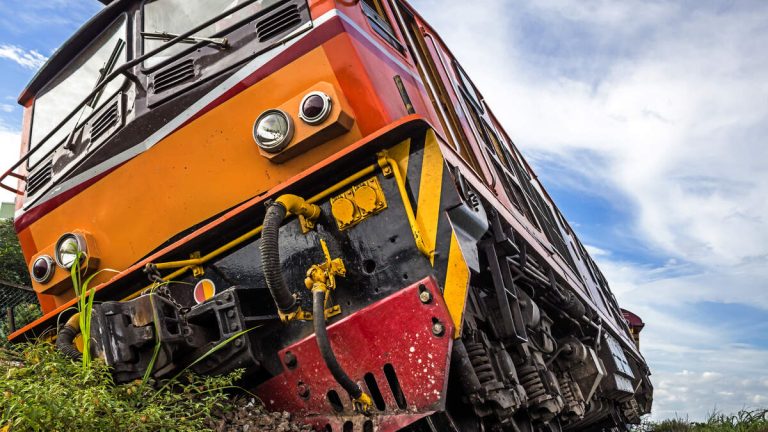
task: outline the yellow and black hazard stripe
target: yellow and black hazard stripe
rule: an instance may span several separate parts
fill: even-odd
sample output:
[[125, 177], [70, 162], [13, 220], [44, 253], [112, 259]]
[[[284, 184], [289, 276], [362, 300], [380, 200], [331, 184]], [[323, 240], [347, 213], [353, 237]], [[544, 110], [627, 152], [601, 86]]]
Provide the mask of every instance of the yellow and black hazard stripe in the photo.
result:
[[459, 204], [459, 197], [450, 172], [443, 157], [434, 130], [428, 129], [418, 133], [389, 150], [390, 156], [397, 161], [401, 172], [405, 174], [406, 189], [420, 229], [422, 238], [428, 249], [436, 251], [430, 261], [442, 290], [445, 300], [454, 322], [456, 330], [455, 337], [460, 336], [470, 274], [469, 268], [462, 253], [458, 240], [445, 210]]

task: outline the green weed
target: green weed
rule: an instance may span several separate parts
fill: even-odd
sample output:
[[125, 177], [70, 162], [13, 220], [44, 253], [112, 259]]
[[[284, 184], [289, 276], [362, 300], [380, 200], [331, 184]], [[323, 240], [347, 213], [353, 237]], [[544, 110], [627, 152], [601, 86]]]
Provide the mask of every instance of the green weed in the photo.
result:
[[6, 350], [0, 351], [0, 430], [7, 426], [12, 431], [66, 431], [70, 430], [161, 431], [192, 431], [207, 430], [208, 420], [214, 412], [224, 409], [229, 405], [225, 389], [233, 388], [233, 382], [240, 378], [242, 371], [222, 377], [203, 377], [187, 373], [157, 390], [151, 386], [143, 385], [140, 380], [124, 385], [114, 385], [108, 367], [99, 359], [93, 359], [88, 370], [59, 353], [50, 343], [22, 345], [18, 351]]
[[661, 422], [646, 422], [635, 430], [642, 432], [768, 432], [768, 410], [764, 409], [757, 410], [742, 410], [735, 414], [731, 415], [724, 414], [716, 411], [711, 414], [706, 422], [701, 423], [691, 422], [683, 418], [665, 420]]

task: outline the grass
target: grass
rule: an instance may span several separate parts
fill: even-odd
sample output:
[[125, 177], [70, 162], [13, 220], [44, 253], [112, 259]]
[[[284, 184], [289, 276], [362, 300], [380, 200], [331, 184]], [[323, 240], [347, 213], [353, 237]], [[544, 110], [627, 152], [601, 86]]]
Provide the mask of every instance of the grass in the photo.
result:
[[93, 359], [88, 369], [61, 354], [49, 343], [41, 343], [21, 345], [18, 350], [0, 350], [0, 431], [128, 430], [135, 431], [192, 431], [209, 430], [209, 420], [213, 414], [229, 407], [229, 396], [225, 393], [242, 374], [242, 370], [222, 377], [201, 377], [188, 372], [170, 382], [144, 386], [140, 380], [124, 385], [115, 385], [108, 368], [100, 359]]
[[[90, 337], [83, 337], [83, 358], [81, 363], [74, 362], [62, 354], [50, 343], [41, 342], [0, 349], [0, 432], [17, 431], [114, 430], [179, 432], [209, 430], [214, 413], [220, 414], [231, 409], [227, 390], [243, 390], [233, 384], [241, 378], [243, 371], [237, 371], [225, 376], [213, 377], [195, 375], [188, 369], [249, 331], [245, 330], [217, 344], [170, 380], [156, 382], [150, 377], [158, 351], [160, 332], [155, 327], [157, 342], [151, 364], [143, 378], [129, 384], [115, 385], [109, 367], [100, 359], [90, 357]], [[80, 313], [80, 327], [83, 335], [89, 335], [94, 297], [94, 291], [88, 285], [100, 272], [85, 277], [80, 265], [81, 257], [79, 253], [70, 272], [77, 298], [76, 308]], [[153, 289], [149, 294], [152, 302], [155, 294]]]
[[690, 422], [686, 419], [681, 418], [665, 420], [661, 422], [647, 422], [634, 430], [640, 432], [768, 432], [768, 409], [762, 409], [758, 410], [743, 410], [733, 415], [729, 415], [717, 412], [711, 414], [707, 421], [702, 423]]

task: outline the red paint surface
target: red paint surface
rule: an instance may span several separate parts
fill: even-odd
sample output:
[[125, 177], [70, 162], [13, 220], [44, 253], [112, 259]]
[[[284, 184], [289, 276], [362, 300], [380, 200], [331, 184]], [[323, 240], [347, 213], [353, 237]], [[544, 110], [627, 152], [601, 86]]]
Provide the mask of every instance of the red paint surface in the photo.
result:
[[[285, 359], [286, 353], [291, 352], [298, 360], [294, 369], [286, 367], [284, 373], [269, 380], [257, 388], [256, 392], [269, 410], [285, 410], [300, 416], [319, 430], [329, 425], [335, 431], [341, 431], [344, 423], [351, 420], [358, 431], [365, 420], [373, 421], [376, 430], [381, 432], [396, 431], [444, 407], [453, 330], [452, 322], [435, 280], [427, 278], [357, 312], [330, 326], [328, 332], [332, 347], [340, 363], [352, 379], [361, 384], [364, 390], [371, 394], [365, 385], [364, 377], [368, 372], [374, 375], [386, 406], [383, 411], [374, 408], [372, 417], [355, 415], [349, 395], [336, 383], [322, 359], [314, 335], [284, 349], [279, 352], [280, 359]], [[385, 364], [391, 364], [396, 372], [407, 406], [403, 409], [398, 407], [383, 370]], [[343, 413], [336, 412], [326, 397], [331, 389], [337, 392], [344, 406]], [[433, 300], [426, 305], [419, 300], [419, 284], [424, 285], [432, 294]], [[432, 333], [433, 317], [445, 325], [445, 334], [439, 338]], [[309, 388], [309, 396], [305, 399], [300, 397], [298, 389], [301, 384]]]

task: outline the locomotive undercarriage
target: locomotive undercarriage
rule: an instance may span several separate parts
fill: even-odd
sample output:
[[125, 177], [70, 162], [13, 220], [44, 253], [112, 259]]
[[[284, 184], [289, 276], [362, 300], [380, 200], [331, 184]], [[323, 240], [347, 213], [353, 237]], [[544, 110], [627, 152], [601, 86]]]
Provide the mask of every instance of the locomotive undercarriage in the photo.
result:
[[[189, 364], [198, 373], [220, 374], [239, 368], [248, 369], [247, 379], [270, 408], [294, 411], [325, 430], [376, 430], [487, 431], [581, 431], [622, 430], [627, 423], [637, 423], [651, 402], [643, 398], [650, 386], [642, 361], [631, 356], [601, 323], [597, 313], [582, 303], [495, 211], [490, 202], [482, 202], [457, 171], [444, 164], [434, 258], [430, 261], [414, 245], [415, 231], [407, 216], [410, 199], [400, 186], [415, 188], [406, 178], [401, 180], [383, 165], [379, 154], [378, 172], [349, 184], [377, 180], [387, 208], [352, 226], [340, 229], [329, 200], [318, 201], [322, 213], [309, 231], [303, 218], [289, 219], [280, 230], [282, 272], [303, 310], [312, 310], [312, 294], [302, 287], [306, 270], [338, 256], [347, 270], [330, 296], [331, 314], [329, 336], [343, 367], [375, 402], [366, 416], [329, 374], [317, 349], [311, 324], [302, 319], [282, 322], [262, 276], [258, 238], [205, 265], [180, 281], [160, 284], [129, 302], [106, 302], [94, 307], [93, 336], [97, 353], [113, 367], [117, 382], [139, 379], [150, 366], [155, 377], [171, 376]], [[456, 237], [470, 273], [459, 338], [444, 299], [449, 254], [440, 237]], [[212, 298], [196, 306], [189, 287], [204, 277], [223, 288]], [[160, 272], [147, 265], [146, 274], [159, 282]], [[198, 362], [193, 361], [218, 346], [215, 353]], [[416, 161], [418, 148], [409, 156]]]
[[481, 272], [472, 275], [462, 337], [453, 344], [447, 411], [426, 419], [409, 429], [413, 431], [513, 431], [517, 432], [550, 431], [623, 431], [630, 424], [639, 424], [641, 416], [649, 411], [651, 400], [647, 398], [651, 387], [644, 364], [638, 359], [629, 358], [616, 339], [604, 329], [596, 312], [588, 308], [572, 293], [561, 287], [551, 273], [526, 251], [527, 244], [517, 241], [513, 231], [505, 227], [494, 211], [489, 210], [489, 233], [478, 244]]

